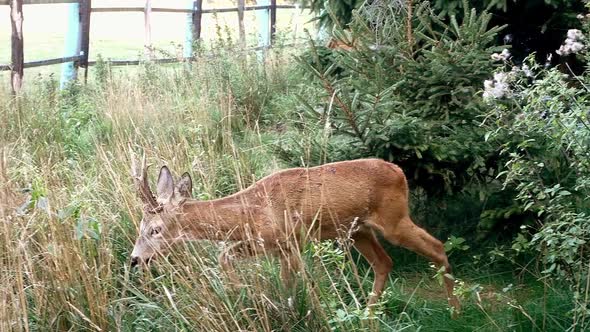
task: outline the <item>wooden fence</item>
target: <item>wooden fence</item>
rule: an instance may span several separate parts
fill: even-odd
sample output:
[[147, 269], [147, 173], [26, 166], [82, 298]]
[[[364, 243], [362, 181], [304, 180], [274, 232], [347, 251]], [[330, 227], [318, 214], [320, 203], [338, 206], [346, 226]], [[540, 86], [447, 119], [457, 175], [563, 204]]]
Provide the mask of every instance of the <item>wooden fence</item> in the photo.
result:
[[[145, 47], [146, 57], [152, 61], [160, 63], [172, 63], [192, 60], [192, 45], [201, 38], [202, 24], [202, 14], [217, 13], [238, 12], [240, 38], [242, 41], [245, 35], [243, 21], [245, 11], [256, 11], [259, 24], [259, 48], [266, 48], [271, 46], [275, 38], [276, 30], [276, 17], [277, 9], [287, 9], [300, 8], [295, 5], [280, 5], [274, 0], [259, 0], [257, 5], [245, 6], [245, 0], [237, 0], [237, 7], [227, 8], [203, 9], [203, 0], [185, 0], [185, 8], [152, 8], [150, 0], [145, 0], [145, 7], [108, 7], [92, 8], [91, 0], [0, 0], [0, 5], [10, 5], [10, 16], [12, 29], [11, 44], [11, 64], [0, 64], [0, 71], [11, 71], [11, 85], [12, 91], [15, 95], [21, 90], [24, 72], [24, 68], [28, 68], [58, 64], [63, 64], [60, 85], [63, 87], [69, 82], [77, 77], [78, 68], [83, 68], [86, 79], [88, 67], [96, 63], [89, 60], [90, 28], [91, 13], [103, 12], [143, 12], [145, 27]], [[66, 49], [64, 57], [28, 62], [24, 63], [23, 30], [23, 5], [34, 4], [68, 4], [69, 18], [66, 40]], [[186, 35], [183, 47], [183, 58], [175, 58], [153, 59], [151, 49], [151, 30], [150, 17], [152, 12], [178, 13], [187, 15]], [[139, 64], [140, 60], [115, 60], [109, 62], [113, 65], [130, 65]]]

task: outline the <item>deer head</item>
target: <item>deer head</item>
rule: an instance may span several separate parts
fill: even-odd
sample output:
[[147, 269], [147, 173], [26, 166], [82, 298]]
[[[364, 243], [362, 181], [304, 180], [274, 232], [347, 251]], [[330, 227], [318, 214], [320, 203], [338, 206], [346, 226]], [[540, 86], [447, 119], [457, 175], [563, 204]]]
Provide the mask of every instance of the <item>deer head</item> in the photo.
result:
[[143, 204], [143, 217], [140, 224], [139, 234], [131, 255], [131, 267], [141, 263], [148, 263], [154, 255], [163, 253], [168, 247], [182, 237], [182, 230], [177, 221], [180, 212], [180, 208], [186, 200], [191, 198], [192, 182], [189, 173], [184, 173], [178, 183], [175, 186], [172, 174], [166, 166], [161, 167], [157, 183], [157, 196], [153, 195], [148, 182], [146, 159], [144, 154], [140, 168], [138, 168], [134, 158], [132, 164], [133, 176], [135, 185]]

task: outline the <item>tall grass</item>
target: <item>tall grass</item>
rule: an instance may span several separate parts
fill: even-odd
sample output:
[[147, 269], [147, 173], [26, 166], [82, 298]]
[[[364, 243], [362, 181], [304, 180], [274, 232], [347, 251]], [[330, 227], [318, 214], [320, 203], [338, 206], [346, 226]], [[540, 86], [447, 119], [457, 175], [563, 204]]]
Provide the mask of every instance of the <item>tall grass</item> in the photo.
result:
[[[145, 65], [135, 70], [116, 71], [105, 64], [99, 65], [89, 86], [74, 85], [61, 93], [50, 78], [28, 87], [26, 94], [15, 101], [6, 91], [0, 91], [0, 144], [0, 296], [6, 300], [0, 304], [0, 331], [92, 330], [97, 331], [185, 330], [202, 331], [354, 331], [443, 330], [506, 330], [557, 329], [567, 325], [561, 315], [569, 309], [562, 300], [569, 295], [561, 291], [542, 288], [543, 284], [498, 289], [506, 280], [491, 277], [473, 280], [461, 286], [465, 309], [460, 319], [451, 321], [441, 287], [431, 276], [436, 273], [424, 266], [393, 277], [380, 303], [370, 312], [364, 308], [373, 278], [369, 268], [345, 243], [308, 243], [301, 253], [302, 269], [296, 274], [297, 286], [289, 289], [282, 283], [277, 259], [267, 255], [237, 263], [239, 284], [230, 283], [215, 261], [223, 244], [204, 241], [179, 245], [148, 269], [130, 270], [128, 261], [141, 217], [141, 207], [130, 178], [130, 149], [145, 152], [153, 166], [166, 164], [178, 174], [188, 170], [195, 180], [194, 194], [201, 199], [217, 198], [246, 187], [257, 179], [285, 166], [275, 155], [275, 147], [284, 145], [285, 132], [296, 136], [300, 119], [297, 113], [298, 95], [307, 90], [285, 53], [272, 53], [265, 64], [258, 63], [254, 55], [219, 54], [217, 58], [203, 58], [191, 67]], [[401, 262], [414, 260], [403, 256]]]

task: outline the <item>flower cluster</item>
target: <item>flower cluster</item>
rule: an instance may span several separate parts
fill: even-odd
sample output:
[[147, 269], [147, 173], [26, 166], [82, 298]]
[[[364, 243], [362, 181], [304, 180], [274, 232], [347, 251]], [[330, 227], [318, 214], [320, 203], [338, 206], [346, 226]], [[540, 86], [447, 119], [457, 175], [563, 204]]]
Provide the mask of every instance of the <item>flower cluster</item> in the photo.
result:
[[574, 29], [570, 29], [567, 33], [567, 38], [561, 46], [556, 52], [559, 56], [566, 56], [572, 54], [578, 53], [586, 47], [583, 43], [585, 38], [583, 34], [580, 30]]
[[491, 59], [495, 61], [508, 61], [511, 56], [511, 55], [508, 49], [502, 49], [504, 50], [500, 53], [494, 53], [491, 55]]
[[535, 76], [534, 75], [534, 74], [530, 67], [527, 64], [523, 64], [521, 68], [521, 69], [525, 76], [530, 78]]
[[510, 95], [511, 93], [509, 84], [510, 78], [508, 73], [501, 72], [495, 73], [493, 79], [484, 81], [484, 89], [483, 98], [488, 100], [491, 99], [499, 99]]

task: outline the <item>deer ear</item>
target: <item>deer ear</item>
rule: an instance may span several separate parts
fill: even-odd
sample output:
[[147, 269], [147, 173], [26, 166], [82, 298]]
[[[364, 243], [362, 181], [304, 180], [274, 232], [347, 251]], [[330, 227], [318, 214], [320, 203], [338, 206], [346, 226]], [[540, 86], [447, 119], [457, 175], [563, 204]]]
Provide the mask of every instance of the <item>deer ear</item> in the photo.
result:
[[160, 170], [157, 185], [157, 201], [160, 203], [167, 203], [173, 198], [174, 194], [174, 183], [172, 175], [169, 169], [165, 165]]
[[176, 186], [176, 189], [180, 197], [190, 199], [188, 198], [192, 198], [192, 180], [190, 176], [186, 171], [181, 177], [179, 181]]

